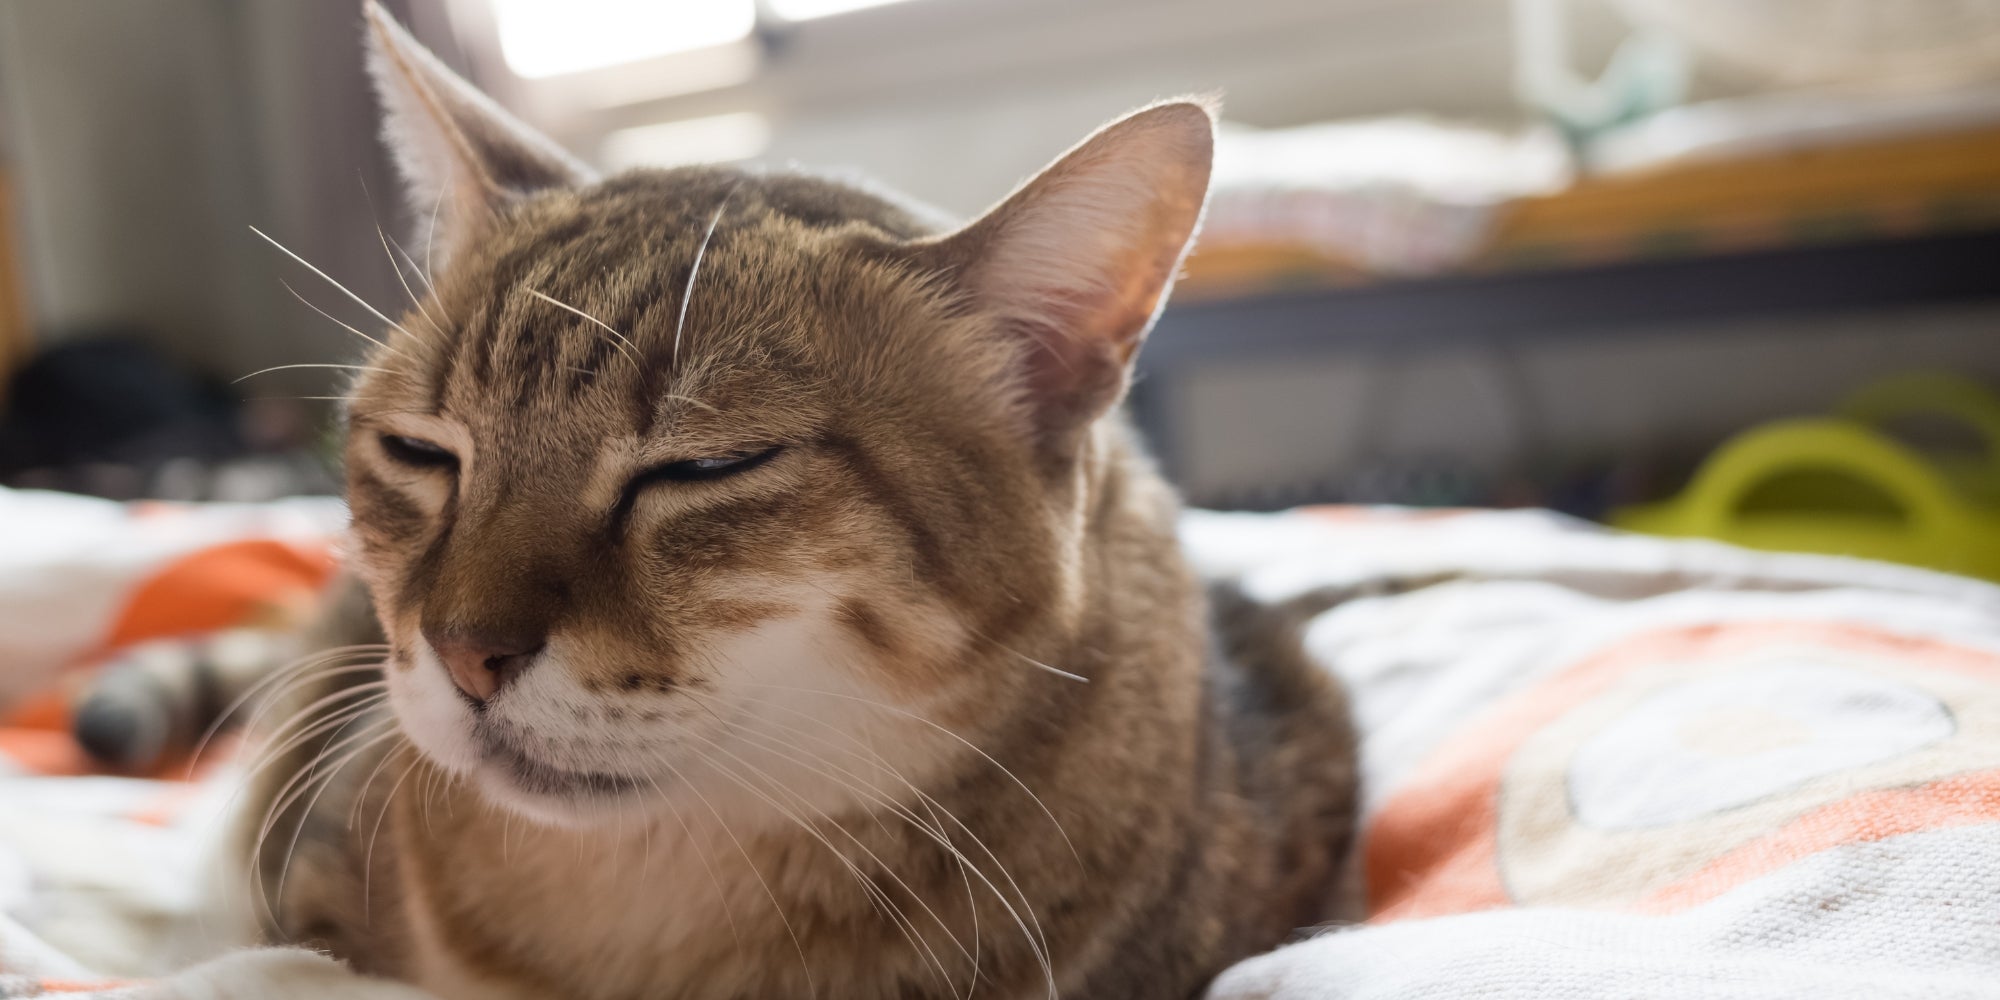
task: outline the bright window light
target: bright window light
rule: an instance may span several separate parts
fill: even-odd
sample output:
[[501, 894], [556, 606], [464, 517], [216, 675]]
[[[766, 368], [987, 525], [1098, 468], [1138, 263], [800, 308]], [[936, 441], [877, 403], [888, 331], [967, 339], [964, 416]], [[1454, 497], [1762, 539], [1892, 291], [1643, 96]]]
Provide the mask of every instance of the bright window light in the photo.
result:
[[543, 78], [638, 61], [652, 57], [722, 45], [748, 37], [755, 26], [755, 0], [492, 0], [502, 54], [511, 71], [524, 78]]
[[768, 147], [771, 137], [770, 123], [763, 115], [752, 112], [740, 112], [622, 129], [607, 136], [601, 147], [601, 161], [612, 170], [643, 166], [670, 166], [698, 163], [724, 163], [750, 159], [762, 153]]
[[771, 12], [781, 19], [793, 21], [808, 20], [868, 8], [903, 2], [905, 0], [768, 0], [767, 5]]

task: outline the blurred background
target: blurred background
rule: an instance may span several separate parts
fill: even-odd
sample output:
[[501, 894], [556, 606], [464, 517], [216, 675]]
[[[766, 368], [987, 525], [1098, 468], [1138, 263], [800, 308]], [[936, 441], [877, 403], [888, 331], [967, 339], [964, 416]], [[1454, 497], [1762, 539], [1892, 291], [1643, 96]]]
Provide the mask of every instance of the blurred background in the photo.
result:
[[[962, 216], [974, 214], [1098, 124], [1152, 98], [1192, 92], [1222, 94], [1226, 121], [1208, 230], [1146, 352], [1132, 407], [1194, 503], [1250, 509], [1323, 501], [1548, 507], [1666, 530], [1707, 460], [1780, 418], [1819, 415], [1868, 423], [1980, 511], [2000, 500], [2000, 412], [1986, 388], [2000, 383], [2000, 0], [392, 0], [385, 5], [449, 63], [582, 157], [605, 167], [709, 161], [791, 162], [867, 175]], [[405, 297], [383, 242], [409, 235], [361, 69], [359, 5], [341, 0], [0, 0], [0, 483], [128, 497], [253, 499], [336, 490], [326, 448], [338, 372], [301, 367], [230, 381], [267, 366], [353, 361], [357, 341], [316, 309], [366, 329], [368, 314], [249, 231], [253, 224], [385, 311]], [[1900, 485], [1853, 476], [1793, 479], [1755, 503], [1826, 504], [1896, 517]], [[1800, 464], [1782, 441], [1770, 462]]]

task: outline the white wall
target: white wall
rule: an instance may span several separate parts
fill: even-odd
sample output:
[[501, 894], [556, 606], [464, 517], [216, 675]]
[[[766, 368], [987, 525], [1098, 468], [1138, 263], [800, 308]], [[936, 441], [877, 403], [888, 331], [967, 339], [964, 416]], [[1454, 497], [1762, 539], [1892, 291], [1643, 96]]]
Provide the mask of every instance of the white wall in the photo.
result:
[[[526, 84], [512, 78], [497, 58], [491, 28], [479, 15], [485, 0], [454, 0], [467, 49], [485, 82], [581, 154], [590, 157], [605, 134], [618, 127], [744, 111], [769, 117], [776, 135], [765, 160], [854, 168], [955, 213], [976, 212], [1100, 123], [1149, 100], [1193, 92], [1222, 94], [1229, 119], [1260, 126], [1283, 126], [1335, 118], [1415, 111], [1508, 124], [1522, 119], [1511, 92], [1511, 31], [1507, 0], [914, 0], [794, 25], [772, 41], [762, 71], [748, 82], [699, 93], [594, 108], [575, 84]], [[1580, 1], [1577, 50], [1585, 66], [1601, 63], [1624, 30], [1613, 14]], [[626, 93], [645, 84], [644, 71], [605, 74], [606, 89]]]

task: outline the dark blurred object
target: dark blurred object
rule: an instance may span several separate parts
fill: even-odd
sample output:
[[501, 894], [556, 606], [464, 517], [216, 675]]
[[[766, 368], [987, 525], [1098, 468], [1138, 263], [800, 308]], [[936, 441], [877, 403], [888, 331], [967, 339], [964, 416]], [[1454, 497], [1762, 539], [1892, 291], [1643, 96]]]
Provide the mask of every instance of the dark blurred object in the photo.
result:
[[227, 720], [224, 715], [245, 707], [238, 699], [275, 668], [298, 655], [295, 633], [245, 628], [199, 637], [160, 640], [128, 648], [89, 680], [73, 706], [74, 735], [90, 757], [118, 773], [157, 774], [168, 764], [179, 762], [191, 767], [204, 744]]
[[135, 464], [175, 457], [219, 459], [242, 449], [241, 441], [233, 430], [229, 402], [212, 386], [202, 384], [128, 332], [61, 343], [30, 359], [11, 380], [4, 417], [0, 417], [0, 477], [11, 477], [29, 469], [97, 462]]
[[80, 492], [114, 499], [259, 500], [294, 494], [333, 492], [336, 485], [310, 449], [315, 418], [294, 402], [268, 399], [239, 404], [225, 386], [194, 376], [127, 332], [64, 341], [32, 358], [12, 378], [0, 424], [0, 485]]

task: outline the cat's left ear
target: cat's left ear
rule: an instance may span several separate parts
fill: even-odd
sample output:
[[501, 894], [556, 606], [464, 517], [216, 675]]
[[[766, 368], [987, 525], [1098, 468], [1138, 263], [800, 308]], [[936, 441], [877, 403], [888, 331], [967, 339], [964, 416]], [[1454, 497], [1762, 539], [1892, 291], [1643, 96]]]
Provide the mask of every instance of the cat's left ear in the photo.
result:
[[1107, 126], [1068, 152], [977, 221], [925, 248], [1007, 335], [1021, 340], [1027, 369], [1024, 373], [1040, 431], [1058, 445], [1116, 404], [1127, 386], [1132, 360], [1165, 301], [1200, 222], [1208, 191], [1214, 142], [1214, 107], [1208, 102], [1185, 100], [1154, 105]]
[[368, 28], [367, 62], [383, 109], [385, 140], [404, 178], [411, 215], [420, 220], [436, 219], [434, 237], [426, 233], [439, 265], [467, 243], [507, 204], [539, 190], [588, 184], [595, 175], [555, 143], [512, 116], [447, 67], [372, 0], [363, 5]]

